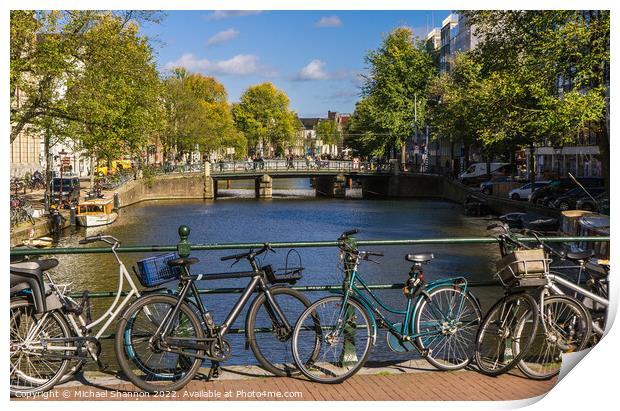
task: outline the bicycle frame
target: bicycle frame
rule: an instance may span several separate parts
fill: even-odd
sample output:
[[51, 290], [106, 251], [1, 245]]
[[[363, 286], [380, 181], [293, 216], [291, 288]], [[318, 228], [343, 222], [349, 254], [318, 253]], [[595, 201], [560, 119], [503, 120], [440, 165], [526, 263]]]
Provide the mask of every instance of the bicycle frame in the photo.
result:
[[[407, 304], [405, 310], [400, 310], [389, 307], [376, 295], [372, 291], [358, 273], [358, 261], [356, 261], [353, 268], [348, 288], [344, 293], [343, 302], [338, 318], [340, 319], [345, 316], [345, 308], [351, 295], [364, 306], [370, 315], [373, 327], [373, 346], [376, 341], [377, 325], [376, 316], [378, 316], [381, 322], [387, 326], [388, 330], [400, 337], [410, 339], [431, 335], [436, 333], [430, 331], [417, 334], [414, 333], [410, 326], [411, 319], [415, 317], [418, 308], [425, 293], [421, 293], [413, 302], [413, 298], [407, 298]], [[444, 285], [453, 284], [457, 281], [464, 281], [458, 285], [463, 287], [464, 292], [459, 303], [458, 312], [462, 311], [464, 296], [468, 289], [466, 280], [462, 277], [454, 277], [456, 278], [443, 279], [427, 283], [424, 287], [425, 292], [431, 291], [436, 288]], [[404, 315], [404, 319], [399, 330], [398, 323], [393, 323], [387, 319], [385, 315], [380, 311], [377, 304], [383, 309], [394, 314]], [[364, 289], [370, 297], [369, 299], [363, 291]], [[356, 282], [360, 284], [362, 289], [357, 286]]]
[[[207, 280], [251, 277], [250, 281], [245, 288], [222, 324], [217, 327], [217, 335], [210, 337], [222, 338], [226, 335], [251, 297], [257, 287], [260, 293], [264, 293], [270, 306], [275, 312], [269, 315], [277, 315], [283, 322], [284, 327], [290, 332], [293, 327], [288, 322], [284, 314], [273, 298], [268, 283], [264, 280], [264, 275], [262, 271], [256, 271], [192, 275], [188, 275], [186, 267], [183, 268], [185, 275], [181, 275], [181, 280], [188, 282], [182, 287], [178, 297], [178, 302], [173, 309], [168, 311], [154, 335], [167, 335], [180, 308], [181, 303], [185, 301], [190, 291], [191, 291], [194, 303], [204, 318], [208, 312], [205, 307], [200, 297], [199, 292], [195, 284], [196, 281]], [[179, 340], [177, 337], [171, 340]]]
[[[566, 294], [558, 287], [557, 283], [602, 305], [608, 308], [609, 304], [609, 300], [599, 296], [558, 275], [551, 273], [547, 274], [548, 283], [547, 288], [554, 292], [555, 294], [564, 295]], [[593, 321], [592, 325], [595, 332], [600, 335], [603, 335], [604, 331]]]

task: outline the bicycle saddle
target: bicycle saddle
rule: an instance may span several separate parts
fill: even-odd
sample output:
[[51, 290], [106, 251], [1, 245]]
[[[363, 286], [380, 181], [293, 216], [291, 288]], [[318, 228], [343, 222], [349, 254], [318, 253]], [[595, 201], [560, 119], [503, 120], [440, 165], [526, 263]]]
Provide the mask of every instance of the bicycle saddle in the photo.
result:
[[424, 252], [426, 253], [407, 254], [406, 256], [406, 260], [412, 262], [424, 263], [430, 261], [434, 258], [434, 254], [430, 252]]
[[194, 257], [190, 257], [186, 258], [182, 257], [176, 259], [170, 260], [167, 262], [170, 267], [183, 266], [189, 266], [199, 262], [200, 260]]
[[42, 313], [48, 310], [45, 297], [45, 287], [43, 279], [43, 272], [58, 265], [58, 260], [54, 259], [46, 259], [44, 260], [36, 260], [10, 264], [10, 291], [11, 295], [23, 290], [30, 289], [32, 293], [32, 297], [35, 307], [36, 313]]
[[570, 252], [566, 253], [566, 257], [569, 259], [574, 260], [586, 260], [590, 258], [594, 255], [594, 251], [590, 249], [591, 250], [587, 250], [576, 252]]
[[56, 267], [59, 263], [57, 259], [46, 259], [42, 260], [33, 260], [24, 262], [14, 263], [10, 264], [10, 271], [15, 274], [23, 274], [39, 276], [45, 271], [52, 268]]

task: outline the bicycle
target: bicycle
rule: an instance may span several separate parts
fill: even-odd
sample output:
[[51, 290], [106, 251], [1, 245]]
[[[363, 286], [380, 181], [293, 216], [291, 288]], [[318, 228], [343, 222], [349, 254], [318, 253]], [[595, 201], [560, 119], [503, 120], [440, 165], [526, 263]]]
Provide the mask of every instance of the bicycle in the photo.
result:
[[[588, 312], [579, 301], [566, 295], [554, 294], [556, 277], [549, 273], [549, 258], [543, 249], [530, 249], [517, 239], [504, 224], [492, 224], [488, 228], [501, 228], [505, 231], [498, 238], [503, 259], [498, 264], [497, 276], [505, 289], [505, 295], [487, 313], [478, 331], [476, 339], [476, 361], [481, 372], [487, 375], [496, 376], [507, 372], [516, 366], [528, 377], [536, 379], [547, 379], [559, 374], [562, 353], [578, 351], [586, 347], [592, 328], [592, 322]], [[537, 293], [538, 301], [530, 294]]]
[[[199, 259], [183, 257], [168, 262], [169, 266], [180, 268], [178, 293], [174, 296], [158, 294], [146, 296], [137, 300], [127, 309], [118, 323], [115, 342], [117, 358], [123, 372], [132, 383], [149, 393], [182, 389], [197, 373], [204, 359], [212, 360], [213, 365], [209, 377], [216, 377], [219, 372], [219, 362], [225, 361], [232, 355], [230, 343], [224, 338], [231, 331], [231, 327], [257, 288], [259, 294], [250, 305], [246, 319], [245, 331], [247, 344], [263, 368], [277, 376], [294, 375], [298, 373], [288, 355], [289, 340], [297, 317], [311, 303], [300, 292], [279, 284], [294, 284], [300, 277], [301, 269], [294, 270], [277, 277], [270, 266], [259, 267], [255, 257], [273, 249], [267, 242], [258, 250], [222, 257], [222, 261], [235, 260], [234, 264], [245, 258], [251, 264], [252, 271], [225, 273], [191, 275], [188, 268]], [[204, 306], [195, 283], [206, 280], [251, 278], [249, 282], [222, 324], [216, 325], [211, 314]]]
[[[476, 299], [469, 290], [466, 279], [460, 277], [426, 282], [422, 266], [434, 258], [432, 253], [408, 254], [405, 259], [413, 264], [403, 290], [406, 300], [405, 310], [390, 308], [373, 293], [358, 272], [359, 264], [373, 256], [383, 256], [380, 252], [359, 251], [353, 236], [360, 231], [355, 229], [343, 233], [338, 240], [345, 271], [342, 293], [320, 299], [307, 308], [301, 315], [294, 329], [292, 341], [293, 357], [298, 368], [309, 380], [325, 383], [339, 383], [355, 374], [365, 363], [376, 340], [378, 326], [387, 328], [388, 347], [397, 352], [418, 351], [430, 363], [440, 370], [456, 370], [467, 366], [471, 359], [475, 333], [481, 318], [480, 310]], [[395, 323], [388, 320], [379, 308], [405, 318], [401, 322]]]
[[[609, 301], [606, 297], [606, 290], [600, 283], [607, 278], [590, 275], [587, 284], [591, 289], [589, 290], [579, 286], [581, 277], [586, 272], [585, 266], [593, 256], [592, 250], [576, 252], [559, 252], [542, 241], [536, 232], [528, 230], [527, 232], [535, 237], [540, 246], [549, 253], [562, 260], [570, 260], [577, 264], [580, 268], [576, 283], [568, 279], [557, 270], [566, 267], [557, 267], [547, 275], [545, 287], [546, 292], [559, 298], [563, 296], [572, 300], [571, 305], [580, 307], [572, 309], [576, 312], [581, 312], [579, 319], [584, 318], [583, 313], [584, 311], [590, 327], [584, 327], [584, 335], [576, 337], [570, 333], [580, 335], [576, 320], [561, 332], [557, 327], [555, 331], [539, 332], [535, 338], [534, 347], [539, 347], [538, 352], [531, 348], [526, 356], [518, 364], [519, 369], [528, 377], [534, 379], [547, 379], [559, 374], [561, 363], [561, 353], [583, 350], [595, 335], [597, 339], [603, 337], [606, 318], [606, 310], [609, 305]], [[597, 303], [605, 308], [602, 313], [595, 309]], [[588, 309], [585, 305], [586, 300], [592, 302], [592, 309]], [[567, 296], [566, 290], [572, 291], [572, 296]], [[548, 313], [546, 318], [552, 317]], [[553, 314], [556, 318], [558, 314]]]
[[[88, 291], [84, 291], [82, 299], [80, 303], [67, 295], [68, 285], [55, 284], [47, 270], [58, 266], [58, 259], [34, 260], [10, 264], [11, 326], [10, 354], [11, 359], [10, 392], [12, 396], [25, 396], [46, 391], [54, 387], [57, 383], [67, 381], [89, 360], [95, 361], [101, 370], [106, 367], [100, 360], [101, 345], [99, 340], [111, 324], [119, 315], [130, 300], [142, 296], [116, 251], [121, 242], [113, 236], [100, 234], [80, 240], [80, 245], [100, 241], [111, 245], [112, 252], [119, 266], [119, 276], [116, 297], [106, 311], [96, 320], [91, 319]], [[130, 289], [121, 301], [121, 295], [124, 289], [124, 280], [128, 283]], [[93, 328], [103, 323], [102, 327], [95, 333]], [[71, 361], [78, 361], [75, 365], [71, 366]]]

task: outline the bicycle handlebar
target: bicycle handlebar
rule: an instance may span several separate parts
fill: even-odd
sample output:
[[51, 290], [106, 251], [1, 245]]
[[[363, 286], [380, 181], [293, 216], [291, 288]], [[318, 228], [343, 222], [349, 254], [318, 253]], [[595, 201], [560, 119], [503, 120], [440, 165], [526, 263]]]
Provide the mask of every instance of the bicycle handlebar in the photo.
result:
[[99, 235], [92, 236], [88, 236], [83, 239], [79, 240], [79, 244], [88, 244], [93, 242], [102, 241], [113, 246], [122, 243], [118, 239], [113, 236], [109, 235], [105, 235], [97, 234]]
[[344, 239], [348, 237], [356, 234], [360, 232], [360, 230], [355, 228], [347, 231], [344, 231], [341, 235], [339, 239]]
[[221, 261], [225, 261], [234, 259], [237, 260], [244, 258], [251, 260], [257, 256], [267, 251], [275, 252], [269, 243], [264, 243], [260, 249], [256, 251], [251, 250], [248, 252], [240, 253], [232, 255], [226, 256], [220, 258]]

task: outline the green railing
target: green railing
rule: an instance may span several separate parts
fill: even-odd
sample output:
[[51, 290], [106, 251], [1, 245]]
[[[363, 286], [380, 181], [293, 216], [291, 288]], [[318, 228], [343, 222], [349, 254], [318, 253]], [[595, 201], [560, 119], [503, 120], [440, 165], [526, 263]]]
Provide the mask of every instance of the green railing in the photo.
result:
[[[190, 228], [183, 225], [178, 228], [180, 239], [178, 245], [144, 245], [119, 247], [115, 250], [119, 253], [139, 253], [176, 251], [181, 256], [188, 257], [191, 251], [246, 249], [262, 247], [263, 243], [243, 243], [201, 244], [193, 245], [188, 242]], [[394, 240], [357, 240], [357, 246], [374, 246], [407, 245], [486, 244], [498, 243], [499, 239], [492, 237], [467, 237], [465, 238], [441, 238]], [[112, 252], [111, 247], [70, 247], [66, 248], [51, 248], [41, 249], [19, 248], [11, 248], [10, 252], [11, 256], [28, 256], [74, 254], [99, 254]], [[539, 237], [539, 238], [523, 236], [518, 239], [523, 242], [535, 242], [539, 240], [555, 243], [564, 242], [610, 242], [610, 236], [575, 236], [553, 237]], [[310, 241], [306, 242], [274, 242], [269, 244], [274, 248], [305, 248], [334, 247], [338, 246], [339, 241]], [[293, 287], [302, 291], [329, 291], [340, 287], [333, 285], [314, 285], [316, 286]], [[224, 288], [220, 289], [201, 289], [200, 293], [233, 293], [242, 292], [242, 288]], [[402, 287], [402, 284], [378, 284], [371, 286], [376, 289], [394, 289]], [[89, 295], [93, 297], [113, 297], [115, 292], [95, 292]], [[495, 285], [499, 283], [492, 281], [472, 283], [472, 286], [487, 286]]]
[[[179, 226], [180, 242], [176, 245], [145, 245], [120, 247], [115, 250], [119, 253], [132, 253], [165, 252], [176, 251], [181, 256], [187, 257], [193, 251], [247, 249], [261, 247], [264, 243], [240, 243], [206, 244], [191, 245], [188, 240], [190, 229], [186, 226]], [[356, 240], [358, 246], [420, 245], [473, 244], [487, 244], [498, 243], [499, 239], [491, 237], [469, 237], [465, 238], [442, 238], [395, 240]], [[69, 247], [65, 248], [31, 249], [11, 248], [10, 252], [11, 256], [77, 254], [99, 254], [112, 252], [110, 247]], [[339, 245], [339, 241], [310, 241], [306, 242], [275, 242], [269, 244], [274, 248], [306, 248], [335, 247]], [[555, 243], [568, 242], [610, 242], [610, 236], [566, 236], [564, 237], [538, 237], [542, 241]], [[342, 285], [332, 285], [293, 286], [297, 290], [307, 292], [334, 291], [341, 290]], [[199, 289], [200, 294], [228, 294], [241, 293], [245, 288], [220, 288], [216, 289]], [[402, 283], [396, 284], [377, 284], [369, 285], [370, 289], [380, 290], [399, 289], [403, 287]], [[111, 298], [116, 296], [116, 292], [112, 291], [90, 292], [89, 298]], [[472, 287], [485, 287], [502, 285], [497, 281], [467, 282]], [[523, 242], [537, 242], [536, 238], [523, 236], [518, 239]], [[243, 333], [244, 329], [233, 329], [231, 333]], [[111, 339], [114, 335], [105, 335], [104, 339]], [[78, 293], [72, 297], [81, 297], [82, 294]], [[127, 295], [123, 291], [121, 295]]]

